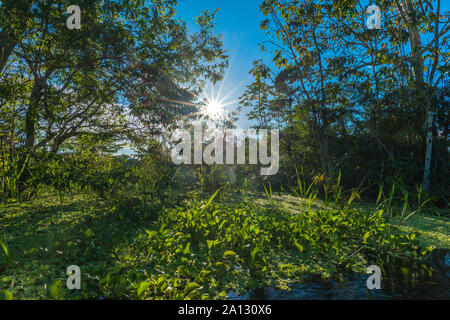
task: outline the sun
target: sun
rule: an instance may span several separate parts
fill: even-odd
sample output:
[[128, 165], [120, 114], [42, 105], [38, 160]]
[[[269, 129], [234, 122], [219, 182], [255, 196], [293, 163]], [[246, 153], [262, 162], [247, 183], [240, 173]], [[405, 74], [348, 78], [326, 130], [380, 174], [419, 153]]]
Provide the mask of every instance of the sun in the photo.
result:
[[218, 101], [216, 100], [212, 100], [208, 102], [206, 106], [206, 114], [213, 118], [217, 118], [221, 116], [223, 113], [224, 112], [222, 104]]
[[[168, 99], [164, 99], [169, 102], [195, 107], [197, 110], [188, 115], [189, 117], [196, 118], [201, 122], [205, 119], [215, 121], [226, 121], [230, 111], [227, 107], [238, 104], [240, 100], [231, 100], [230, 97], [242, 84], [230, 89], [227, 94], [221, 96], [224, 82], [222, 82], [217, 93], [216, 94], [214, 84], [210, 84], [210, 88], [206, 89], [203, 84], [201, 87], [201, 95], [198, 96], [199, 100], [196, 102], [190, 102]], [[211, 90], [208, 95], [208, 91]]]

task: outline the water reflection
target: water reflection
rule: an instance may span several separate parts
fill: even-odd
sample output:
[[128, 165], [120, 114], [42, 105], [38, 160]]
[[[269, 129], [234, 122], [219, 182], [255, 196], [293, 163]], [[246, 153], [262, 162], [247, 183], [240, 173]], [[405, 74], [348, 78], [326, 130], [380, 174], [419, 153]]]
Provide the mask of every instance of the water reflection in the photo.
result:
[[366, 281], [369, 275], [349, 274], [342, 275], [342, 281], [326, 281], [305, 277], [303, 283], [292, 285], [291, 290], [278, 290], [271, 287], [251, 291], [241, 296], [237, 295], [232, 292], [228, 293], [228, 298], [232, 300], [259, 299], [279, 300], [306, 299], [450, 299], [450, 250], [435, 250], [427, 263], [415, 263], [390, 257], [378, 258], [377, 264], [382, 269], [382, 288], [378, 290], [367, 290]]

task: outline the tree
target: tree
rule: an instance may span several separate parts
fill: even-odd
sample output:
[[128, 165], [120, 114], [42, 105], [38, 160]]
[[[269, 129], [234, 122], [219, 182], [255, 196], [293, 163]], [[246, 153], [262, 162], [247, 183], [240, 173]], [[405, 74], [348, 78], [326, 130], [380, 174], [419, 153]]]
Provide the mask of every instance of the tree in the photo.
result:
[[[215, 13], [205, 12], [197, 19], [200, 29], [196, 34], [189, 34], [184, 23], [175, 17], [176, 0], [160, 0], [149, 3], [137, 0], [108, 2], [89, 0], [78, 1], [82, 14], [82, 30], [71, 30], [66, 27], [68, 1], [34, 2], [29, 9], [33, 13], [23, 15], [27, 21], [18, 20], [26, 27], [7, 59], [16, 63], [6, 64], [7, 81], [18, 77], [28, 88], [28, 98], [24, 101], [9, 98], [6, 103], [18, 111], [21, 123], [18, 134], [21, 157], [20, 166], [27, 167], [27, 159], [32, 159], [37, 152], [55, 154], [64, 143], [80, 135], [91, 135], [116, 140], [132, 139], [141, 143], [160, 128], [173, 123], [185, 101], [193, 100], [201, 87], [200, 78], [219, 79], [226, 64], [227, 57], [222, 47], [221, 39], [212, 33]], [[26, 182], [29, 175], [22, 175], [22, 185]], [[8, 51], [6, 47], [1, 52], [6, 56]], [[3, 24], [1, 30], [6, 30]]]
[[[381, 30], [369, 30], [366, 26], [366, 9], [358, 0], [338, 1], [325, 0], [321, 1], [289, 1], [265, 0], [259, 8], [267, 18], [261, 24], [261, 29], [265, 30], [270, 39], [263, 42], [262, 49], [273, 53], [273, 60], [281, 72], [274, 78], [284, 79], [273, 88], [273, 96], [283, 95], [287, 87], [293, 90], [286, 96], [292, 96], [296, 113], [304, 120], [296, 121], [295, 126], [305, 123], [313, 135], [311, 141], [317, 148], [323, 172], [329, 177], [333, 176], [334, 166], [348, 159], [348, 150], [352, 152], [352, 162], [372, 176], [376, 170], [380, 181], [387, 176], [412, 172], [417, 182], [416, 168], [412, 165], [406, 168], [404, 162], [425, 149], [426, 161], [422, 169], [424, 190], [428, 190], [433, 138], [436, 123], [433, 119], [437, 106], [444, 105], [442, 98], [436, 99], [448, 76], [448, 54], [446, 44], [449, 28], [449, 24], [440, 12], [440, 2], [399, 0], [389, 0], [378, 3], [383, 14]], [[338, 142], [351, 142], [364, 146], [359, 151], [351, 145], [346, 151]], [[365, 156], [363, 151], [367, 142], [377, 145]], [[423, 123], [427, 124], [424, 135]]]
[[250, 72], [255, 77], [255, 81], [249, 85], [243, 95], [239, 98], [240, 104], [250, 109], [247, 114], [249, 120], [256, 120], [257, 124], [253, 127], [258, 128], [265, 128], [269, 127], [270, 118], [269, 109], [270, 98], [271, 92], [271, 88], [265, 81], [268, 72], [262, 64], [255, 62], [254, 67]]
[[335, 17], [339, 20], [339, 24], [353, 36], [348, 43], [365, 46], [371, 57], [376, 53], [374, 61], [376, 66], [380, 66], [373, 75], [376, 81], [382, 81], [389, 77], [396, 78], [398, 83], [398, 76], [403, 74], [407, 82], [405, 86], [412, 87], [416, 106], [415, 111], [425, 124], [424, 131], [425, 157], [422, 182], [424, 191], [429, 191], [430, 181], [430, 169], [432, 152], [434, 115], [436, 110], [432, 103], [433, 98], [444, 84], [448, 74], [449, 52], [445, 50], [450, 28], [450, 23], [445, 17], [448, 13], [441, 14], [440, 0], [434, 1], [389, 0], [379, 3], [383, 16], [383, 27], [380, 31], [378, 43], [382, 48], [378, 50], [368, 46], [366, 42], [355, 43], [362, 38], [355, 20], [354, 8], [358, 5], [362, 9], [360, 1], [348, 1], [335, 3]]
[[312, 131], [319, 151], [322, 168], [329, 178], [333, 179], [333, 167], [329, 147], [329, 129], [335, 113], [334, 106], [336, 102], [332, 91], [336, 91], [339, 84], [336, 80], [337, 76], [335, 70], [337, 68], [343, 69], [346, 62], [345, 57], [340, 49], [341, 41], [338, 35], [333, 29], [333, 25], [329, 17], [329, 5], [325, 2], [314, 3], [310, 1], [290, 1], [286, 2], [268, 0], [263, 2], [261, 9], [264, 15], [270, 18], [262, 22], [261, 29], [266, 30], [267, 34], [275, 38], [276, 42], [266, 41], [274, 46], [274, 61], [281, 70], [291, 70], [294, 82], [298, 83], [299, 93], [304, 101], [302, 105], [307, 108], [312, 120]]

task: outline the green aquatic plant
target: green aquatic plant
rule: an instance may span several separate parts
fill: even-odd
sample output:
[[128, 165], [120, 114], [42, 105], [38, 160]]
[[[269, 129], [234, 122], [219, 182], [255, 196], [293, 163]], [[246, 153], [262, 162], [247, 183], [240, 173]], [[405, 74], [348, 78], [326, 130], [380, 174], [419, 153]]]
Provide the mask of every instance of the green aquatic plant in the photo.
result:
[[296, 178], [297, 186], [298, 190], [292, 187], [289, 187], [299, 199], [308, 199], [308, 208], [311, 208], [312, 205], [316, 199], [318, 194], [318, 192], [317, 188], [313, 188], [314, 184], [315, 186], [315, 181], [311, 182], [307, 187], [306, 181], [304, 177], [300, 178], [297, 168], [296, 169]]
[[[108, 280], [100, 280], [101, 296], [127, 296], [142, 299], [194, 299], [223, 298], [228, 290], [241, 291], [271, 284], [282, 286], [287, 276], [293, 282], [299, 275], [317, 273], [324, 277], [332, 277], [341, 268], [353, 271], [362, 271], [364, 264], [364, 252], [371, 251], [400, 254], [413, 250], [412, 244], [414, 237], [390, 229], [382, 210], [367, 214], [355, 208], [323, 208], [313, 211], [307, 210], [294, 214], [272, 207], [266, 209], [245, 204], [230, 205], [212, 203], [219, 189], [206, 202], [198, 201], [189, 206], [162, 210], [154, 228], [147, 229], [136, 237], [133, 243], [117, 249], [118, 266], [106, 272]], [[270, 197], [270, 186], [266, 191]]]
[[12, 258], [8, 248], [5, 242], [0, 238], [0, 247], [2, 250], [7, 259], [8, 264], [9, 263], [12, 263]]

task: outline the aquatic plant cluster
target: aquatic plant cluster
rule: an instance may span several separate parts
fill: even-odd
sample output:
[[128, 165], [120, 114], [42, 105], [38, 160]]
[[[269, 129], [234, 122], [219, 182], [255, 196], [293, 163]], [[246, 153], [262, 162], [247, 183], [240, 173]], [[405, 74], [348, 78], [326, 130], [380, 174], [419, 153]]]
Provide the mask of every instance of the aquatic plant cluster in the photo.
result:
[[247, 203], [233, 205], [211, 204], [212, 198], [204, 204], [197, 203], [189, 207], [163, 210], [154, 224], [155, 228], [150, 228], [139, 234], [131, 245], [127, 245], [117, 250], [115, 256], [118, 262], [98, 283], [101, 296], [118, 298], [187, 299], [224, 299], [229, 291], [240, 293], [270, 285], [282, 288], [293, 282], [301, 282], [304, 275], [314, 275], [324, 278], [336, 278], [343, 272], [353, 271], [364, 272], [371, 253], [375, 252], [402, 256], [417, 255], [413, 241], [414, 235], [401, 233], [387, 225], [382, 209], [368, 213], [353, 208], [306, 210], [293, 214], [273, 208], [266, 209]]
[[[114, 203], [87, 195], [66, 195], [64, 204], [58, 204], [56, 195], [42, 195], [42, 199], [26, 203], [11, 202], [3, 205], [0, 220], [7, 229], [2, 234], [0, 260], [0, 297], [20, 299], [225, 299], [230, 296], [268, 287], [287, 289], [308, 279], [339, 281], [347, 274], [362, 274], [361, 284], [365, 286], [367, 266], [387, 257], [417, 262], [425, 261], [432, 246], [423, 242], [419, 231], [394, 225], [389, 210], [372, 207], [364, 209], [349, 204], [327, 203], [298, 196], [283, 195], [282, 200], [291, 202], [296, 210], [291, 210], [280, 203], [280, 196], [273, 195], [269, 185], [266, 196], [243, 192], [242, 196], [226, 192], [222, 189], [209, 198], [198, 192], [181, 194], [173, 193], [165, 201], [165, 205], [158, 205], [156, 200], [148, 202], [133, 198], [123, 203]], [[64, 284], [70, 278], [66, 271], [69, 265], [79, 266], [81, 271], [81, 290], [68, 290]]]

